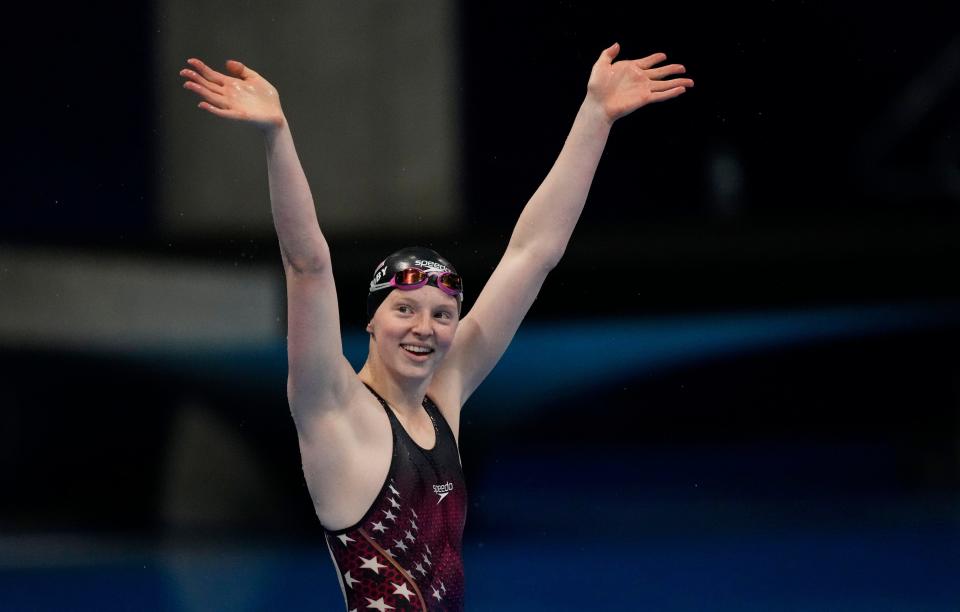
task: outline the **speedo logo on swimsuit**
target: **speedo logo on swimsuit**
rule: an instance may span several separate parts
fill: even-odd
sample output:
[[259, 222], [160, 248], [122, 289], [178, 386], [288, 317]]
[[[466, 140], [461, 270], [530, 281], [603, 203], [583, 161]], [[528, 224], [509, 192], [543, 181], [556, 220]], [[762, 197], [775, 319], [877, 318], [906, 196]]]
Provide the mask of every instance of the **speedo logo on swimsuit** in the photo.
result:
[[439, 497], [437, 504], [438, 504], [452, 491], [454, 487], [452, 482], [447, 482], [446, 484], [440, 485], [433, 485], [433, 490]]
[[414, 262], [415, 265], [424, 269], [427, 271], [433, 271], [450, 272], [449, 268], [439, 263], [428, 260], [419, 260], [419, 259]]

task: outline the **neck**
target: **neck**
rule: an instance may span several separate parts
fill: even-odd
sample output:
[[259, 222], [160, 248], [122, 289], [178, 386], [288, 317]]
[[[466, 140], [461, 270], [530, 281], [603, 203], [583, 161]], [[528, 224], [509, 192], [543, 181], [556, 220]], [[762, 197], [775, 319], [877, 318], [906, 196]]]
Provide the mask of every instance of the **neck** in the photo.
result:
[[432, 377], [412, 379], [398, 377], [379, 364], [375, 357], [371, 354], [364, 365], [358, 373], [359, 379], [374, 389], [380, 396], [384, 398], [395, 411], [405, 415], [409, 415], [419, 412], [424, 398]]

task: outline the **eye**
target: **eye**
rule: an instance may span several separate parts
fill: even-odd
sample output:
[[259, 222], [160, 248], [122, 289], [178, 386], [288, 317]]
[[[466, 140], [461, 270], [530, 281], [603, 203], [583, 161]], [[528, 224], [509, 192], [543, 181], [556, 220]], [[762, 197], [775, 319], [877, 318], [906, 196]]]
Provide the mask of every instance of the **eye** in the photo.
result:
[[400, 304], [395, 307], [397, 311], [403, 314], [409, 314], [413, 313], [413, 308], [406, 304]]
[[452, 320], [453, 316], [450, 311], [443, 310], [435, 313], [435, 317], [444, 320]]

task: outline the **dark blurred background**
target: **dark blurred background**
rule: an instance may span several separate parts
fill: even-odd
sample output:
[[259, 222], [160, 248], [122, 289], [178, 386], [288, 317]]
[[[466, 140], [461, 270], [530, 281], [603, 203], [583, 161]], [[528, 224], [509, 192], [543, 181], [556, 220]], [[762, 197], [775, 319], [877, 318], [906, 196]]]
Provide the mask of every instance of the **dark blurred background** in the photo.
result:
[[3, 44], [7, 65], [5, 185], [0, 230], [0, 610], [337, 610], [343, 602], [301, 474], [295, 431], [287, 409], [283, 274], [270, 216], [262, 142], [255, 131], [203, 114], [176, 74], [187, 57], [244, 60], [279, 88], [333, 254], [347, 355], [358, 368], [366, 355], [362, 306], [370, 273], [383, 255], [408, 244], [432, 245], [455, 263], [466, 279], [468, 307], [503, 253], [514, 221], [558, 154], [582, 97], [590, 67], [603, 48], [618, 40], [626, 58], [662, 51], [686, 66], [697, 86], [676, 100], [642, 109], [614, 127], [577, 232], [504, 359], [465, 408], [460, 446], [471, 497], [464, 548], [470, 609], [847, 610], [957, 610], [960, 603], [960, 290], [960, 43], [955, 12], [943, 3], [911, 3], [889, 11], [870, 4], [773, 1], [711, 6], [601, 2], [299, 4], [176, 2], [21, 7]]

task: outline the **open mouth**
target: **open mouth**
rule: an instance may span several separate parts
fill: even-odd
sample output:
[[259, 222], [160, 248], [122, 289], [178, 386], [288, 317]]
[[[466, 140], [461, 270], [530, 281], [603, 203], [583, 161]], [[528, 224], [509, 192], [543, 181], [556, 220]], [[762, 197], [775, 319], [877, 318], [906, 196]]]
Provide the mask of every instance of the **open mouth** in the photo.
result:
[[434, 349], [428, 347], [424, 347], [415, 345], [405, 344], [399, 345], [406, 351], [411, 354], [417, 356], [426, 356], [434, 352]]

